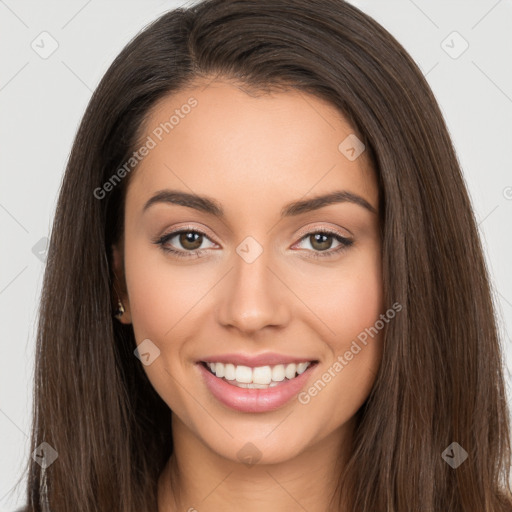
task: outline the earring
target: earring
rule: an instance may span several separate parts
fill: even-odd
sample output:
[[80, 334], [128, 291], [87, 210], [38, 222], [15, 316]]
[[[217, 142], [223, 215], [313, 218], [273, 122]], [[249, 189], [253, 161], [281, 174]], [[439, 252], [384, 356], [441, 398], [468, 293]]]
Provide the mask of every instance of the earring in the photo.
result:
[[115, 316], [118, 318], [122, 317], [125, 311], [125, 310], [122, 303], [120, 299], [118, 299], [118, 307], [114, 315]]

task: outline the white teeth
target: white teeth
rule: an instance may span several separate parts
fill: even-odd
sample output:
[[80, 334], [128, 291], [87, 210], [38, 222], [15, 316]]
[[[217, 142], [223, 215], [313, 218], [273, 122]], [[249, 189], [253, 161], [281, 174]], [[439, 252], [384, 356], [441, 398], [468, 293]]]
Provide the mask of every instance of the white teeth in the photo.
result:
[[[250, 367], [240, 365], [235, 367], [235, 380], [240, 383], [251, 383], [252, 381], [252, 371]], [[231, 380], [233, 379], [228, 379]]]
[[297, 368], [295, 364], [291, 363], [285, 367], [285, 374], [286, 378], [291, 379], [295, 377], [296, 371]]
[[229, 364], [229, 363], [224, 366], [224, 376], [226, 380], [235, 380], [235, 367], [233, 364]]
[[299, 375], [303, 373], [307, 368], [309, 365], [309, 363], [299, 363], [297, 366], [297, 372]]
[[217, 377], [221, 378], [225, 376], [225, 367], [223, 363], [208, 363], [208, 365], [212, 371], [214, 373], [218, 376]]
[[272, 378], [271, 376], [272, 381], [279, 382], [283, 381], [285, 378], [285, 368], [283, 364], [279, 364], [281, 365], [277, 365], [272, 368]]
[[292, 379], [301, 374], [310, 366], [311, 362], [291, 363], [286, 365], [280, 364], [273, 366], [264, 366], [252, 368], [247, 366], [241, 365], [236, 366], [230, 363], [213, 362], [215, 363], [207, 363], [207, 365], [216, 376], [220, 378], [224, 378], [232, 383], [241, 387], [264, 389], [268, 387], [273, 387], [286, 379]]
[[257, 384], [266, 385], [270, 384], [272, 377], [272, 370], [270, 366], [265, 366], [261, 367], [255, 367], [252, 371], [252, 381]]
[[[254, 389], [267, 389], [268, 387], [272, 387], [274, 386], [263, 385], [265, 384], [246, 383], [241, 383], [236, 380], [230, 382], [238, 387]], [[278, 383], [274, 383], [275, 386]]]

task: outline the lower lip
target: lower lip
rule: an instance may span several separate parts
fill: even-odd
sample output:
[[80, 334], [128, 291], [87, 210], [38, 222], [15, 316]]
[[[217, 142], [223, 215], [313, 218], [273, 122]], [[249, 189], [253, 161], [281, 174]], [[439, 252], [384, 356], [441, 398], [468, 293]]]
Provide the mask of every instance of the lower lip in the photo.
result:
[[227, 382], [211, 373], [202, 363], [197, 363], [203, 379], [208, 389], [215, 398], [225, 405], [237, 411], [255, 413], [272, 411], [282, 406], [288, 402], [301, 391], [317, 363], [311, 364], [304, 372], [293, 379], [282, 381], [282, 383], [274, 387], [265, 389], [258, 389], [240, 388]]

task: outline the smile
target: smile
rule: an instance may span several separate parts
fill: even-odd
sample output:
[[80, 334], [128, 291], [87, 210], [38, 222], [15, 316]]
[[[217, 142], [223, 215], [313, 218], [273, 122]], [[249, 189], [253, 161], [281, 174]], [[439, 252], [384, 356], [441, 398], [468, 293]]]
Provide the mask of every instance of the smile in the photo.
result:
[[221, 378], [230, 384], [241, 388], [258, 389], [264, 389], [277, 386], [282, 382], [286, 380], [292, 380], [305, 371], [314, 361], [297, 363], [279, 364], [272, 366], [266, 365], [252, 368], [244, 365], [236, 365], [229, 363], [216, 362], [204, 363], [207, 367], [216, 377]]
[[290, 402], [304, 387], [318, 365], [318, 361], [306, 361], [302, 362], [251, 367], [229, 363], [200, 361], [195, 365], [198, 369], [203, 383], [211, 395], [223, 405], [240, 412], [251, 413], [269, 412], [279, 408]]

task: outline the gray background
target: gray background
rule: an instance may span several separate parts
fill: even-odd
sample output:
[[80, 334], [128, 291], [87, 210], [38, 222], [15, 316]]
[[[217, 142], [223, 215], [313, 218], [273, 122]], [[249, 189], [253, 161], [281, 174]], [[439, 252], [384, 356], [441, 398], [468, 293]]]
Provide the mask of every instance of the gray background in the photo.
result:
[[[58, 191], [77, 126], [93, 90], [111, 62], [132, 36], [163, 12], [186, 3], [167, 1], [30, 1], [0, 0], [0, 142], [0, 214], [1, 244], [0, 259], [0, 511], [11, 511], [24, 502], [24, 486], [14, 487], [24, 462], [30, 456], [29, 445], [35, 328], [44, 267], [45, 239], [49, 234]], [[512, 356], [512, 280], [510, 263], [512, 259], [512, 68], [512, 2], [508, 0], [451, 1], [433, 0], [355, 1], [351, 2], [380, 22], [404, 45], [425, 74], [440, 104], [454, 142], [474, 206], [492, 277], [507, 365], [507, 381], [510, 404]], [[52, 49], [52, 44], [59, 46], [49, 57], [41, 53]]]

